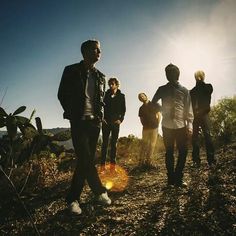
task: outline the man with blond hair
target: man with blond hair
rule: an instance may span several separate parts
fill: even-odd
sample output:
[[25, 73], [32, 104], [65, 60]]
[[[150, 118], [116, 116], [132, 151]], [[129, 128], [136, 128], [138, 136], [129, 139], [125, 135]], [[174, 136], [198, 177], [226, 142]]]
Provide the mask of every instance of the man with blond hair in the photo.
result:
[[207, 84], [204, 82], [205, 78], [205, 73], [200, 70], [195, 72], [194, 76], [196, 81], [196, 85], [190, 92], [192, 102], [194, 117], [193, 126], [193, 130], [192, 143], [193, 149], [192, 153], [193, 163], [194, 166], [199, 167], [201, 162], [199, 152], [200, 148], [199, 141], [199, 134], [201, 129], [203, 133], [205, 138], [205, 142], [207, 157], [208, 165], [211, 166], [215, 164], [214, 153], [214, 148], [211, 136], [210, 130], [210, 126], [209, 115], [211, 99], [211, 95], [213, 91], [213, 88], [211, 84]]
[[143, 104], [139, 109], [139, 114], [140, 120], [143, 126], [142, 133], [142, 141], [143, 141], [140, 154], [139, 164], [141, 165], [145, 165], [149, 166], [152, 164], [152, 160], [155, 147], [157, 139], [158, 131], [158, 127], [160, 122], [161, 116], [159, 106], [152, 103], [150, 101], [145, 93], [138, 93], [138, 98]]

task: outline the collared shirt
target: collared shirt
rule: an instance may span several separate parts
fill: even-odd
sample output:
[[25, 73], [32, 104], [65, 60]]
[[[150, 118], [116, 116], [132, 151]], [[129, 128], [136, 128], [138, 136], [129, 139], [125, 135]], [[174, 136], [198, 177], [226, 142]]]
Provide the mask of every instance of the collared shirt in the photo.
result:
[[153, 103], [157, 103], [161, 98], [162, 103], [162, 107], [161, 109], [163, 118], [162, 122], [162, 126], [166, 128], [173, 129], [177, 129], [185, 127], [192, 129], [193, 115], [191, 101], [190, 97], [189, 92], [186, 88], [182, 86], [178, 83], [177, 84], [173, 84], [169, 82], [166, 85], [159, 87], [154, 96], [152, 100]]

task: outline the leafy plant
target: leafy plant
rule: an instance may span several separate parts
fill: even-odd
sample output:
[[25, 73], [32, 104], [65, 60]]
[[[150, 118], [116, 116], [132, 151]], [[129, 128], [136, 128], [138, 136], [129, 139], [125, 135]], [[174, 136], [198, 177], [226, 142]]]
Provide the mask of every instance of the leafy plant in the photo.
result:
[[[21, 106], [12, 113], [7, 114], [7, 113], [1, 106], [0, 109], [0, 128], [6, 127], [7, 131], [7, 135], [1, 139], [0, 140], [0, 153], [1, 157], [0, 160], [0, 164], [3, 166], [9, 166], [11, 169], [15, 165], [18, 155], [24, 147], [23, 139], [22, 138], [17, 132], [18, 128], [21, 132], [23, 136], [27, 129], [33, 129], [35, 130], [34, 126], [30, 124], [31, 119], [25, 118], [27, 117], [19, 116], [19, 114], [25, 111], [26, 107], [27, 106]], [[32, 117], [35, 111], [33, 111], [31, 115], [32, 119]]]
[[58, 155], [62, 152], [64, 151], [64, 147], [58, 144], [59, 141], [66, 141], [70, 139], [71, 137], [70, 130], [62, 131], [55, 134], [47, 133], [49, 132], [44, 131], [42, 127], [42, 123], [40, 117], [36, 117], [35, 119], [38, 132], [36, 136], [34, 138], [32, 144], [32, 148], [34, 149], [34, 153], [39, 154], [40, 154], [41, 151], [47, 151], [52, 152]]
[[220, 144], [222, 144], [226, 145], [236, 138], [236, 96], [232, 97], [234, 98], [224, 98], [220, 100], [218, 104], [213, 107], [210, 116], [212, 124], [212, 133], [215, 140], [216, 141]]

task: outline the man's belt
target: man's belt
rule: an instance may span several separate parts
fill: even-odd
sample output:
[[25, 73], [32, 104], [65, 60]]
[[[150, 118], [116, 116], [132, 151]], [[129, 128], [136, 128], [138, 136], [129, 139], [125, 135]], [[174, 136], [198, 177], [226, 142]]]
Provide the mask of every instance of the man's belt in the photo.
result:
[[82, 118], [82, 120], [94, 120], [95, 118], [95, 116], [93, 115], [84, 115]]

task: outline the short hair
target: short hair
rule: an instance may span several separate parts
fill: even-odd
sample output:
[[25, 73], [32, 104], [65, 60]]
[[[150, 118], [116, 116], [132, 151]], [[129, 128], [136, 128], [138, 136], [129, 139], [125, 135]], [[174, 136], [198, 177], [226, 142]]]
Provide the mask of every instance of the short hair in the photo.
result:
[[141, 102], [141, 95], [145, 95], [147, 98], [147, 95], [143, 92], [138, 94], [138, 98]]
[[111, 85], [109, 84], [113, 82], [119, 87], [120, 86], [120, 82], [117, 78], [113, 77], [108, 80], [108, 85]]
[[93, 39], [92, 40], [88, 40], [82, 43], [81, 46], [81, 52], [83, 56], [84, 56], [87, 51], [95, 44], [99, 44], [101, 43], [97, 40]]
[[166, 75], [168, 81], [178, 80], [179, 78], [180, 72], [178, 67], [177, 66], [173, 64], [168, 64], [170, 65], [167, 65], [165, 69]]
[[195, 72], [194, 75], [195, 79], [199, 78], [203, 81], [205, 79], [205, 75], [204, 71], [200, 70], [199, 70]]

